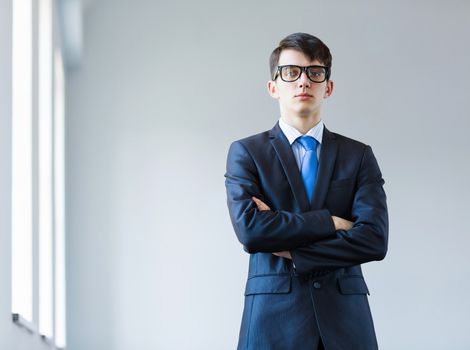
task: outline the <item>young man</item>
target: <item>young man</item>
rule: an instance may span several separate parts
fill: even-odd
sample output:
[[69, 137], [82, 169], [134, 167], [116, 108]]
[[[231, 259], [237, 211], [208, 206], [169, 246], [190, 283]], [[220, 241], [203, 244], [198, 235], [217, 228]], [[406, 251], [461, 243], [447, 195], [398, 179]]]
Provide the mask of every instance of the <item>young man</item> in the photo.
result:
[[316, 37], [303, 33], [295, 33], [282, 40], [270, 57], [271, 79], [268, 83], [268, 93], [280, 103], [280, 119], [271, 130], [236, 141], [230, 147], [227, 163], [226, 183], [229, 212], [236, 235], [250, 256], [249, 269], [238, 349], [269, 350], [275, 349], [290, 350], [316, 349], [341, 350], [377, 349], [377, 342], [367, 297], [368, 290], [361, 271], [361, 263], [382, 259], [386, 256], [388, 237], [388, 216], [382, 176], [370, 146], [330, 131], [325, 127], [321, 118], [323, 100], [332, 95], [334, 84], [330, 78], [332, 58], [328, 47]]

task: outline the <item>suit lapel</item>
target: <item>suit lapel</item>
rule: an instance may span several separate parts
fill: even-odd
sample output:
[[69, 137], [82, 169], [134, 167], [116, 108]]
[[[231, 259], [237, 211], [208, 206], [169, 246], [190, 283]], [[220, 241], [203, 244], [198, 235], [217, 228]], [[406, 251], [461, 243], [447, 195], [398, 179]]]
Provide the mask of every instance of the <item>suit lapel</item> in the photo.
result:
[[312, 210], [321, 209], [324, 207], [324, 203], [327, 195], [330, 181], [334, 168], [338, 147], [335, 136], [325, 127], [324, 128], [321, 149], [320, 153], [319, 166], [316, 184], [315, 185], [314, 195], [312, 203]]
[[275, 150], [280, 161], [289, 183], [293, 194], [302, 211], [308, 211], [310, 207], [299, 169], [291, 148], [289, 142], [280, 128], [277, 122], [273, 129], [271, 129], [269, 133], [272, 145]]
[[312, 207], [310, 207], [299, 169], [291, 148], [289, 142], [280, 128], [277, 122], [273, 129], [270, 130], [269, 134], [272, 145], [276, 152], [290, 185], [293, 194], [302, 211], [322, 209], [327, 195], [330, 181], [334, 168], [338, 147], [335, 136], [324, 126], [317, 179], [315, 186]]

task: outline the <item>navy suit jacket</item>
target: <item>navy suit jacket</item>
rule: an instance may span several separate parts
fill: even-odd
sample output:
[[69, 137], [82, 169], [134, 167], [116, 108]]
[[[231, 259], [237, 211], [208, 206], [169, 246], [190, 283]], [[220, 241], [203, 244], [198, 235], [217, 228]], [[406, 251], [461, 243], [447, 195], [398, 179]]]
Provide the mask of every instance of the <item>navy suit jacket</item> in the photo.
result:
[[[289, 142], [277, 123], [273, 129], [232, 143], [228, 153], [226, 177], [227, 200], [231, 220], [238, 239], [250, 256], [249, 269], [245, 292], [245, 302], [238, 346], [239, 349], [316, 349], [321, 337], [326, 349], [377, 349], [377, 342], [367, 297], [369, 292], [363, 277], [360, 264], [385, 258], [388, 241], [388, 215], [382, 175], [370, 146], [324, 129], [317, 180], [311, 207]], [[331, 215], [342, 217], [355, 223], [350, 230], [335, 230]], [[258, 197], [270, 207], [270, 211], [259, 211], [251, 197]], [[291, 251], [292, 260], [275, 256], [271, 252]]]

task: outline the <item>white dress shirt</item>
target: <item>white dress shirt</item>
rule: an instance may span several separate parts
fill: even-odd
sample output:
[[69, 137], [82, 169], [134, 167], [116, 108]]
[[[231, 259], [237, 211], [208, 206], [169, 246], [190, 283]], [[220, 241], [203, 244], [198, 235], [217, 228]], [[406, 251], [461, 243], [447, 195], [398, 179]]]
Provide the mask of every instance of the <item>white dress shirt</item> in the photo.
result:
[[[281, 116], [279, 120], [279, 125], [282, 131], [288, 140], [290, 144], [299, 169], [300, 170], [302, 165], [302, 161], [306, 152], [303, 146], [299, 143], [294, 141], [299, 137], [304, 135], [299, 131], [295, 128], [284, 121]], [[320, 122], [306, 133], [305, 136], [310, 136], [316, 139], [318, 143], [317, 148], [317, 160], [319, 160], [324, 126], [322, 119]]]

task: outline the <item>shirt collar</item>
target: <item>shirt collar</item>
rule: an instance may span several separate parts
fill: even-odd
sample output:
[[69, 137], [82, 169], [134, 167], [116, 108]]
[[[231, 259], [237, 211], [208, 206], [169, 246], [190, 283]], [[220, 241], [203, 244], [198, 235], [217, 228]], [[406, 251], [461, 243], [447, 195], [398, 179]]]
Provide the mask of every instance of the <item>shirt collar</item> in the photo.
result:
[[[297, 138], [304, 135], [294, 127], [290, 125], [281, 118], [279, 120], [279, 126], [291, 145], [294, 143]], [[321, 144], [323, 135], [324, 125], [321, 119], [320, 122], [308, 131], [305, 135], [310, 136], [316, 139], [319, 144]]]

